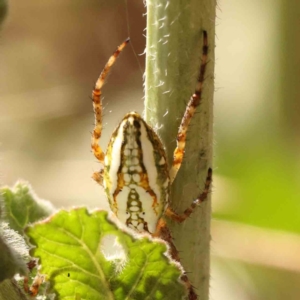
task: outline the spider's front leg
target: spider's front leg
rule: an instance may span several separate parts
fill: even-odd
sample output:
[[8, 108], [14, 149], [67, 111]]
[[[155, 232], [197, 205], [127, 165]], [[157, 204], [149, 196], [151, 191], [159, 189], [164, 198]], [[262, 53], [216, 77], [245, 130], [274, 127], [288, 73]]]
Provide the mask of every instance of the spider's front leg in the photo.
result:
[[[102, 111], [103, 111], [101, 95], [102, 93], [102, 88], [104, 84], [108, 74], [111, 68], [122, 51], [129, 42], [129, 37], [121, 44], [109, 59], [96, 82], [95, 86], [92, 93], [93, 109], [94, 109], [95, 123], [94, 129], [92, 134], [91, 147], [94, 155], [100, 163], [104, 166], [105, 155], [99, 144], [99, 141], [101, 137], [102, 131]], [[92, 177], [96, 182], [102, 185], [103, 181], [103, 168], [99, 172], [95, 172]]]

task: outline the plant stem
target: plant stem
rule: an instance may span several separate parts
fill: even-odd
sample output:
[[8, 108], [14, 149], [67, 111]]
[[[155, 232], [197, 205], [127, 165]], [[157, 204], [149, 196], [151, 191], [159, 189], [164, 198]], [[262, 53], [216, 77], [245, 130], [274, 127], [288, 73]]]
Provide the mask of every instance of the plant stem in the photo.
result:
[[0, 300], [26, 300], [28, 299], [23, 293], [18, 286], [14, 279], [6, 279], [6, 280], [0, 283]]
[[[213, 98], [214, 84], [213, 80], [214, 66], [215, 11], [216, 5], [215, 0], [179, 0], [175, 1], [147, 0], [147, 28], [145, 98], [145, 118], [148, 123], [157, 128], [160, 136], [163, 141], [171, 164], [176, 142], [177, 131], [188, 101], [194, 91], [199, 70], [203, 39], [203, 30], [207, 31], [208, 36], [209, 56], [206, 68], [202, 99], [188, 131], [187, 144], [183, 164], [172, 186], [170, 199], [172, 208], [180, 212], [187, 208], [203, 189], [208, 168], [212, 166], [213, 124]], [[207, 300], [209, 287], [209, 251], [211, 210], [210, 201], [205, 201], [185, 223], [180, 225], [171, 223], [170, 228], [177, 248], [180, 252], [181, 261], [201, 300]]]

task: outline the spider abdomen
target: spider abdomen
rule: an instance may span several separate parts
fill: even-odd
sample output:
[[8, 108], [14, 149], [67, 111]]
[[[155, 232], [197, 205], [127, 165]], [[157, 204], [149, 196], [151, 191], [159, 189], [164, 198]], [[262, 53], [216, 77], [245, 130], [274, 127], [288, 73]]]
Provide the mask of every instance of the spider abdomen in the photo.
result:
[[155, 230], [157, 222], [163, 213], [168, 201], [170, 180], [169, 182], [169, 172], [166, 160], [165, 151], [159, 138], [152, 128], [143, 120], [139, 114], [132, 112], [126, 115], [114, 132], [109, 143], [105, 158], [103, 182], [110, 206], [112, 210], [117, 216], [119, 220], [131, 228], [141, 232], [146, 231], [153, 233]]

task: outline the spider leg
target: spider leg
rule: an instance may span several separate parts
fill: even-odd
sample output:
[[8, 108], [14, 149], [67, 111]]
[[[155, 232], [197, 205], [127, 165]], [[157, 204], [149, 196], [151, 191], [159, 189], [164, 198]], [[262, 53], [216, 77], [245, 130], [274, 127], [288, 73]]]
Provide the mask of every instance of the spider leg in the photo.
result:
[[187, 219], [193, 212], [196, 208], [198, 206], [207, 199], [207, 198], [212, 180], [212, 169], [210, 168], [209, 167], [208, 171], [204, 188], [204, 191], [200, 194], [196, 200], [194, 200], [190, 206], [181, 215], [176, 213], [169, 205], [166, 209], [165, 214], [165, 215], [169, 217], [170, 219], [174, 220], [179, 223], [180, 223]]
[[170, 248], [170, 254], [172, 258], [173, 259], [179, 262], [180, 262], [179, 253], [175, 246], [173, 242], [172, 236], [170, 231], [165, 220], [162, 218], [160, 218], [156, 226], [156, 230], [155, 233], [152, 234], [153, 237], [157, 237], [162, 239], [167, 242]]
[[92, 177], [99, 185], [103, 186], [103, 176], [104, 170], [102, 169], [98, 172], [94, 172], [92, 176]]
[[197, 108], [201, 102], [202, 89], [208, 56], [208, 45], [207, 32], [203, 30], [203, 40], [202, 53], [201, 64], [196, 87], [194, 94], [191, 97], [187, 106], [180, 125], [177, 136], [177, 145], [174, 151], [173, 157], [173, 161], [172, 166], [170, 170], [170, 183], [173, 182], [182, 163], [183, 158], [185, 150], [186, 138], [188, 128], [192, 118], [194, 115]]
[[[29, 275], [25, 276], [23, 282], [23, 287], [25, 292], [32, 297], [36, 296], [38, 294], [40, 285], [44, 282], [44, 276], [39, 274], [37, 274], [34, 279], [30, 287], [29, 286]], [[31, 272], [37, 265], [37, 262], [34, 260], [32, 260], [27, 263], [28, 270]]]
[[[109, 59], [96, 82], [95, 86], [93, 90], [92, 95], [93, 106], [95, 118], [95, 124], [94, 129], [92, 135], [91, 147], [94, 154], [97, 159], [100, 163], [104, 164], [105, 155], [100, 146], [99, 143], [102, 131], [102, 107], [101, 94], [102, 94], [101, 90], [105, 82], [107, 76], [112, 66], [115, 62], [121, 52], [129, 42], [129, 37], [121, 44]], [[94, 173], [93, 177], [98, 183], [99, 181], [95, 179], [98, 179], [102, 174], [100, 171], [98, 174]]]
[[[155, 233], [151, 236], [156, 237], [158, 237], [162, 239], [167, 242], [170, 248], [169, 250], [171, 256], [175, 261], [180, 262], [179, 253], [175, 246], [173, 242], [172, 236], [170, 231], [165, 220], [162, 218], [160, 218], [157, 224]], [[186, 274], [181, 275], [181, 279], [188, 291], [188, 299], [191, 300], [197, 300], [197, 295], [194, 290], [193, 287]]]
[[37, 274], [33, 281], [33, 282], [30, 288], [29, 287], [29, 292], [30, 296], [34, 297], [35, 295], [36, 297], [39, 291], [39, 287], [40, 287], [43, 282], [44, 284], [44, 278], [45, 280], [44, 276], [43, 276], [39, 274]]

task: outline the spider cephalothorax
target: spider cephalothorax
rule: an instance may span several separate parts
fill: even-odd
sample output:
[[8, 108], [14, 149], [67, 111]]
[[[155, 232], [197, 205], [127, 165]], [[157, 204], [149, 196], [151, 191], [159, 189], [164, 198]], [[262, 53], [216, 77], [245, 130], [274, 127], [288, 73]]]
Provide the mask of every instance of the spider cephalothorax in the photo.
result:
[[[128, 43], [129, 38], [121, 44], [108, 61], [98, 79], [92, 94], [95, 116], [95, 126], [92, 137], [92, 149], [96, 158], [100, 161], [103, 167], [99, 172], [94, 173], [93, 178], [104, 187], [111, 209], [122, 223], [139, 232], [147, 232], [156, 237], [160, 237], [169, 243], [171, 255], [175, 260], [179, 261], [179, 256], [164, 218], [168, 217], [178, 222], [182, 222], [189, 216], [197, 206], [207, 198], [212, 178], [212, 169], [208, 168], [204, 189], [197, 199], [193, 201], [190, 207], [185, 210], [183, 214], [179, 215], [171, 208], [169, 198], [170, 187], [182, 163], [185, 147], [187, 129], [194, 114], [201, 101], [202, 88], [208, 55], [207, 34], [204, 30], [203, 35], [202, 61], [196, 88], [187, 106], [177, 134], [177, 146], [174, 152], [172, 167], [168, 168], [166, 154], [162, 142], [153, 129], [135, 112], [127, 113], [113, 133], [109, 142], [106, 155], [99, 145], [102, 129], [102, 113], [101, 90], [110, 69], [120, 53]], [[186, 276], [182, 276], [189, 289], [189, 300], [198, 299]]]

